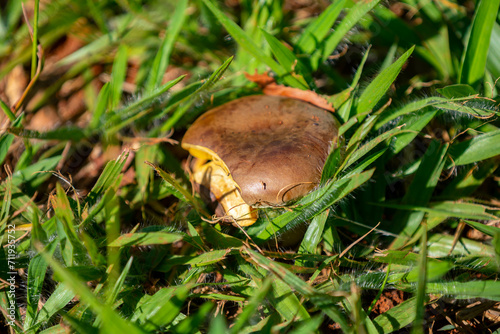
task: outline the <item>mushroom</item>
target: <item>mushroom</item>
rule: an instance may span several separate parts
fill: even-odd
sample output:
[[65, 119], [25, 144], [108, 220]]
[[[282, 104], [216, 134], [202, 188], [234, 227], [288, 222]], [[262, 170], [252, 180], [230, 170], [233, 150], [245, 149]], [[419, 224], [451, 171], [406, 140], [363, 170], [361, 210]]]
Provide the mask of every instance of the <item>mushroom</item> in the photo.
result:
[[257, 209], [263, 207], [282, 207], [294, 200], [304, 196], [319, 184], [324, 163], [332, 147], [336, 144], [338, 133], [338, 123], [330, 112], [296, 99], [274, 96], [254, 95], [238, 99], [215, 108], [201, 115], [186, 132], [181, 144], [194, 158], [190, 165], [193, 182], [209, 189], [211, 194], [217, 201], [223, 215], [242, 227], [252, 225], [258, 218]]

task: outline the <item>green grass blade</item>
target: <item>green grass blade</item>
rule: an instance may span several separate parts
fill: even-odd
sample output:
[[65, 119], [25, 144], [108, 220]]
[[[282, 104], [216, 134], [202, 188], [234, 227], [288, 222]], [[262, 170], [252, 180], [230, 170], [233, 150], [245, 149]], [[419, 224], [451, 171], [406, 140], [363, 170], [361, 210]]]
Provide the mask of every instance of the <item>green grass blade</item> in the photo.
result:
[[13, 187], [12, 183], [12, 179], [9, 175], [2, 183], [0, 189], [0, 196], [3, 191], [3, 196], [1, 205], [0, 214], [0, 232], [9, 217], [11, 209], [16, 209], [11, 206], [12, 204]]
[[[333, 307], [335, 303], [334, 298], [328, 294], [324, 294], [312, 287], [280, 264], [252, 250], [246, 249], [245, 251], [251, 258], [255, 262], [264, 269], [274, 274], [274, 275], [280, 279], [273, 283], [280, 282], [283, 286], [283, 288], [290, 290], [292, 288], [306, 298], [310, 299], [316, 306], [340, 324], [341, 328], [345, 331], [349, 326], [343, 315], [337, 313], [337, 310]], [[299, 310], [295, 309], [294, 311], [293, 308], [289, 314], [298, 314]], [[306, 318], [310, 318], [309, 314], [304, 310]]]
[[[3, 163], [7, 155], [9, 149], [15, 137], [13, 134], [5, 133], [1, 135], [0, 136], [0, 164], [4, 164]], [[13, 126], [15, 126], [14, 123]]]
[[86, 322], [79, 319], [68, 314], [64, 314], [63, 317], [65, 321], [65, 322], [69, 324], [71, 329], [73, 329], [76, 333], [83, 334], [99, 334], [103, 332], [98, 330], [98, 328], [92, 326]]
[[312, 63], [314, 71], [318, 68], [320, 63], [326, 61], [331, 54], [337, 47], [344, 37], [362, 18], [380, 2], [380, 0], [374, 0], [372, 1], [355, 3], [352, 8], [350, 8], [347, 14], [339, 24], [335, 28], [334, 32], [326, 38], [320, 48], [312, 55], [313, 63]]
[[410, 102], [406, 104], [399, 108], [388, 109], [381, 114], [377, 123], [374, 128], [374, 130], [378, 130], [385, 125], [397, 118], [401, 116], [413, 113], [423, 108], [443, 102], [443, 103], [447, 103], [448, 99], [439, 97], [430, 97], [432, 98], [427, 98]]
[[45, 132], [41, 132], [33, 130], [29, 130], [20, 128], [9, 128], [9, 133], [13, 134], [19, 137], [26, 138], [44, 140], [54, 140], [79, 142], [85, 138], [86, 134], [84, 130], [78, 127], [70, 126], [66, 126], [68, 127], [63, 127], [53, 130]]
[[142, 329], [149, 331], [157, 330], [171, 323], [178, 315], [191, 287], [190, 285], [182, 285], [173, 287], [161, 289], [152, 296], [146, 295], [138, 304], [131, 320], [141, 324]]
[[[115, 91], [116, 87], [112, 87], [110, 83], [106, 83], [101, 89], [98, 95], [97, 100], [96, 106], [94, 112], [92, 113], [92, 117], [89, 123], [89, 129], [97, 129], [100, 124], [108, 106], [109, 96]], [[116, 97], [113, 94], [113, 104]], [[120, 96], [121, 98], [121, 93]]]
[[176, 242], [183, 239], [183, 235], [174, 233], [160, 232], [144, 232], [142, 233], [132, 233], [124, 234], [119, 237], [110, 243], [109, 247], [136, 246], [141, 246], [159, 244], [168, 244]]
[[356, 106], [356, 114], [360, 115], [371, 111], [382, 98], [395, 80], [405, 63], [413, 52], [414, 46], [408, 50], [397, 60], [391, 65], [385, 69], [372, 81], [370, 83], [362, 93]]
[[172, 192], [176, 197], [183, 201], [188, 202], [195, 206], [198, 211], [207, 215], [203, 208], [201, 206], [196, 198], [194, 198], [192, 194], [184, 187], [173, 177], [164, 171], [159, 167], [151, 163], [146, 161], [145, 163], [152, 167], [159, 174], [161, 178], [167, 182], [171, 186], [172, 186], [175, 191]]
[[0, 107], [11, 122], [14, 122], [16, 120], [16, 116], [15, 115], [11, 110], [9, 106], [7, 106], [7, 104], [1, 100], [0, 101]]
[[209, 10], [216, 16], [219, 21], [239, 45], [242, 48], [254, 56], [259, 61], [270, 67], [279, 77], [284, 76], [284, 82], [293, 87], [299, 88], [303, 86], [298, 80], [293, 77], [286, 75], [287, 71], [270, 57], [262, 53], [262, 51], [248, 35], [236, 23], [231, 20], [210, 0], [202, 0]]
[[425, 108], [415, 113], [409, 115], [405, 115], [400, 119], [399, 124], [405, 124], [405, 133], [403, 133], [396, 135], [391, 148], [391, 154], [394, 155], [400, 152], [405, 148], [419, 135], [421, 130], [435, 117], [438, 112], [438, 110], [434, 108]]
[[123, 168], [128, 157], [128, 152], [124, 152], [115, 160], [107, 163], [104, 169], [96, 183], [85, 199], [85, 202], [89, 205], [94, 205], [96, 202], [98, 197], [100, 197], [104, 191], [112, 186], [116, 181]]
[[488, 160], [466, 169], [455, 178], [452, 181], [440, 194], [440, 198], [455, 200], [464, 197], [470, 197], [474, 191], [480, 187], [485, 181], [489, 177], [493, 174], [500, 164], [493, 159]]
[[338, 147], [332, 151], [329, 155], [326, 161], [322, 171], [321, 179], [320, 184], [324, 184], [334, 176], [337, 172], [342, 162], [343, 154], [343, 148], [339, 147]]
[[498, 217], [486, 211], [493, 209], [480, 204], [455, 202], [451, 201], [445, 201], [443, 202], [432, 202], [427, 205], [429, 206], [410, 205], [398, 204], [389, 204], [385, 203], [377, 205], [398, 209], [416, 211], [423, 213], [431, 213], [436, 216], [447, 217], [452, 217], [466, 219], [491, 220], [499, 219]]
[[55, 156], [37, 162], [21, 170], [16, 171], [13, 175], [12, 181], [13, 185], [20, 186], [18, 185], [23, 184], [30, 183], [31, 187], [35, 189], [48, 178], [51, 176], [49, 173], [45, 173], [41, 174], [38, 172], [53, 170], [57, 165], [61, 158], [61, 156]]
[[[326, 210], [321, 213], [313, 218], [309, 226], [299, 247], [298, 254], [316, 254], [316, 249], [322, 237], [324, 227], [330, 210]], [[305, 261], [296, 261], [296, 265], [301, 266], [307, 266]]]
[[35, 76], [37, 71], [37, 61], [38, 59], [37, 54], [38, 42], [39, 44], [38, 36], [39, 26], [38, 28], [39, 8], [39, 0], [35, 0], [34, 9], [33, 21], [32, 25], [33, 29], [32, 42], [32, 49], [31, 70], [31, 78], [32, 80]]
[[65, 286], [65, 284], [60, 283], [56, 288], [51, 294], [44, 304], [42, 308], [38, 313], [36, 318], [36, 322], [33, 327], [31, 327], [26, 331], [36, 331], [38, 328], [51, 319], [51, 317], [59, 312], [75, 297], [75, 293], [70, 289]]
[[134, 257], [130, 257], [123, 269], [122, 272], [116, 281], [115, 284], [109, 294], [106, 301], [108, 305], [111, 305], [115, 302], [119, 292], [121, 291], [124, 285], [125, 280], [130, 270], [132, 264], [133, 258]]
[[463, 299], [474, 298], [484, 298], [497, 301], [500, 301], [500, 281], [486, 280], [482, 281], [458, 282], [449, 282], [427, 283], [427, 293], [432, 294], [438, 294], [451, 295], [457, 298]]
[[[491, 38], [489, 48], [488, 50], [487, 63], [486, 65], [488, 70], [494, 78], [500, 77], [500, 60], [498, 56], [500, 53], [500, 24], [495, 21], [491, 34]], [[497, 86], [498, 88], [498, 83]]]
[[117, 190], [112, 187], [108, 187], [105, 192], [103, 196], [99, 197], [96, 203], [93, 203], [93, 204], [90, 209], [84, 220], [79, 226], [83, 227], [87, 226], [93, 222], [95, 217], [99, 214], [109, 201], [110, 202], [116, 195], [116, 191]]
[[289, 75], [291, 75], [295, 78], [301, 83], [301, 87], [296, 87], [303, 89], [309, 89], [307, 82], [312, 82], [312, 75], [306, 68], [302, 62], [286, 47], [277, 39], [273, 36], [264, 30], [262, 30], [263, 35], [269, 44], [274, 55], [278, 61], [283, 67]]
[[[40, 254], [37, 254], [30, 262], [28, 269], [28, 274], [27, 289], [28, 293], [27, 296], [26, 315], [24, 323], [24, 329], [26, 330], [32, 326], [36, 320], [38, 311], [38, 305], [41, 293], [42, 286], [45, 279], [46, 272], [48, 267], [48, 264]], [[46, 246], [45, 251], [48, 255], [53, 256], [57, 246], [56, 242], [52, 241], [49, 245]]]
[[476, 11], [472, 25], [471, 31], [467, 42], [466, 43], [466, 48], [462, 62], [460, 71], [459, 82], [476, 86], [480, 83], [484, 75], [492, 30], [496, 20], [500, 4], [500, 0], [481, 0], [476, 8]]
[[262, 304], [264, 300], [268, 294], [270, 290], [272, 285], [272, 281], [271, 277], [267, 277], [259, 288], [257, 293], [252, 296], [240, 315], [239, 315], [234, 324], [231, 328], [231, 333], [238, 334], [242, 330], [252, 317], [254, 317], [257, 310]]
[[103, 302], [99, 300], [79, 278], [61, 265], [49, 254], [42, 250], [39, 250], [44, 258], [50, 265], [59, 278], [65, 283], [66, 287], [79, 296], [80, 301], [88, 305], [93, 312], [101, 317], [102, 321], [101, 322], [102, 330], [111, 334], [121, 334], [125, 333], [136, 334], [142, 334], [146, 332], [131, 322], [124, 319]]
[[399, 126], [381, 134], [362, 146], [358, 148], [355, 146], [351, 146], [355, 149], [348, 153], [348, 155], [342, 166], [339, 170], [344, 170], [353, 164], [367, 154], [374, 148], [388, 139], [394, 136], [405, 132], [406, 130], [400, 129], [404, 126]]
[[374, 325], [379, 329], [380, 333], [391, 333], [403, 328], [409, 325], [414, 321], [416, 310], [416, 299], [417, 298], [413, 297], [396, 306], [376, 317], [373, 321]]
[[[208, 91], [211, 87], [217, 83], [227, 69], [231, 63], [234, 57], [230, 57], [197, 89], [191, 95], [186, 97], [178, 102], [186, 102], [185, 104], [178, 108], [170, 118], [163, 124], [161, 128], [161, 132], [170, 131], [195, 102], [197, 100], [192, 98], [195, 96], [199, 96], [203, 92]], [[170, 108], [178, 106], [178, 103], [174, 103]]]
[[450, 155], [452, 159], [450, 165], [458, 166], [476, 162], [500, 155], [500, 145], [497, 144], [500, 142], [500, 129], [473, 137], [472, 139], [451, 145], [450, 150]]
[[472, 96], [477, 95], [477, 94], [476, 90], [472, 87], [468, 85], [464, 84], [454, 84], [456, 85], [451, 85], [438, 89], [437, 88], [437, 92], [446, 97], [451, 99], [455, 98]]
[[[112, 109], [117, 108], [119, 104], [122, 97], [123, 90], [123, 86], [126, 76], [127, 72], [128, 50], [126, 46], [122, 44], [119, 47], [113, 63], [110, 83], [111, 83], [111, 94], [110, 108]], [[93, 112], [97, 114], [97, 111]]]
[[296, 49], [301, 53], [309, 55], [320, 45], [322, 40], [326, 37], [337, 18], [344, 7], [346, 0], [337, 0], [329, 6], [312, 22], [305, 28], [295, 46]]
[[[427, 204], [438, 181], [445, 163], [448, 144], [442, 145], [437, 141], [433, 141], [427, 150], [412, 182], [407, 192], [403, 198], [402, 203], [407, 204], [423, 206]], [[393, 243], [391, 248], [398, 248], [404, 245], [406, 241], [416, 230], [420, 224], [424, 215], [422, 212], [413, 212], [409, 213], [400, 211], [394, 216], [393, 221], [405, 225], [398, 238]]]
[[168, 82], [152, 93], [136, 101], [123, 109], [113, 112], [108, 118], [104, 126], [108, 135], [115, 133], [126, 126], [133, 123], [133, 122], [149, 113], [152, 109], [147, 109], [146, 106], [153, 103], [156, 99], [167, 92], [172, 87], [185, 78], [185, 74]]
[[166, 36], [163, 40], [159, 50], [155, 57], [151, 67], [149, 76], [145, 86], [145, 90], [150, 93], [154, 91], [154, 89], [160, 86], [163, 80], [163, 76], [167, 69], [174, 44], [180, 32], [187, 15], [187, 10], [188, 0], [181, 0], [176, 2], [176, 8], [172, 16], [172, 18], [167, 30]]
[[489, 236], [493, 237], [499, 233], [500, 233], [500, 228], [493, 226], [488, 225], [473, 221], [465, 220], [464, 221], [465, 223], [471, 226], [481, 232]]
[[427, 258], [428, 257], [427, 250], [427, 227], [425, 222], [423, 226], [424, 231], [422, 235], [420, 244], [421, 244], [419, 257], [418, 270], [418, 276], [416, 296], [416, 305], [415, 319], [412, 328], [412, 334], [423, 334], [424, 332], [423, 327], [424, 323], [426, 295], [426, 287], [428, 271]]
[[298, 202], [299, 206], [291, 212], [287, 212], [277, 217], [267, 224], [265, 229], [255, 237], [259, 240], [266, 240], [273, 237], [283, 228], [287, 225], [294, 226], [294, 224], [305, 221], [315, 216], [333, 204], [370, 179], [374, 171], [374, 169], [351, 177], [338, 180], [323, 188], [315, 191], [306, 196]]
[[205, 320], [211, 316], [210, 313], [214, 306], [213, 302], [206, 302], [199, 308], [198, 312], [187, 317], [183, 320], [177, 325], [173, 328], [173, 332], [179, 334], [189, 334], [198, 333], [202, 334], [197, 330], [201, 327]]

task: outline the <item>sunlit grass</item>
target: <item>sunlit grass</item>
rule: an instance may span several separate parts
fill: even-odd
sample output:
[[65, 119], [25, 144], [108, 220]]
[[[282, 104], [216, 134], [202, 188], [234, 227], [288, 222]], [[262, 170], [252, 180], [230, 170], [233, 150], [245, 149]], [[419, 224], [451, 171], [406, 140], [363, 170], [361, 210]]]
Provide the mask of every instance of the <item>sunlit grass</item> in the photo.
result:
[[[320, 332], [387, 333], [408, 330], [418, 333], [441, 329], [498, 330], [497, 321], [488, 312], [500, 303], [500, 237], [498, 200], [500, 140], [498, 101], [500, 27], [497, 13], [500, 1], [480, 1], [476, 12], [453, 2], [428, 2], [422, 7], [413, 0], [382, 4], [377, 1], [336, 0], [330, 5], [289, 9], [280, 1], [244, 1], [233, 7], [212, 0], [169, 2], [103, 1], [42, 2], [39, 13], [34, 2], [25, 2], [24, 12], [30, 21], [24, 23], [21, 2], [11, 0], [0, 11], [0, 89], [1, 108], [0, 160], [4, 166], [0, 186], [0, 230], [3, 236], [0, 306], [3, 312], [15, 304], [12, 322], [5, 311], [3, 321], [15, 333], [60, 333], [68, 327], [79, 333], [167, 332], [182, 333]], [[262, 213], [256, 224], [244, 230], [211, 219], [213, 214], [194, 191], [184, 166], [187, 156], [178, 143], [187, 127], [204, 111], [242, 96], [262, 93], [262, 89], [243, 74], [263, 73], [268, 72], [278, 85], [316, 92], [315, 96], [331, 103], [341, 124], [339, 144], [328, 156], [319, 187], [289, 207]], [[467, 319], [448, 316], [469, 308], [481, 311]], [[39, 42], [31, 40], [28, 25], [32, 25]], [[15, 276], [15, 295], [6, 281]]]

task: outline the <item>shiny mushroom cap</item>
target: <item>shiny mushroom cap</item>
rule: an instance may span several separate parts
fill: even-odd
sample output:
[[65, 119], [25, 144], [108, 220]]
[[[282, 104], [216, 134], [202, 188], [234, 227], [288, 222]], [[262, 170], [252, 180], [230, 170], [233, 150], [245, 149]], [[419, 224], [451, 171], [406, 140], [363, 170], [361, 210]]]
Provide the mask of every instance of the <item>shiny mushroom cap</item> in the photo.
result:
[[283, 97], [256, 95], [235, 100], [208, 111], [197, 119], [187, 131], [181, 145], [198, 159], [198, 167], [209, 161], [221, 167], [230, 182], [234, 182], [243, 201], [251, 207], [280, 206], [289, 201], [303, 196], [319, 184], [324, 163], [332, 147], [336, 142], [338, 134], [338, 124], [331, 113], [303, 101]]

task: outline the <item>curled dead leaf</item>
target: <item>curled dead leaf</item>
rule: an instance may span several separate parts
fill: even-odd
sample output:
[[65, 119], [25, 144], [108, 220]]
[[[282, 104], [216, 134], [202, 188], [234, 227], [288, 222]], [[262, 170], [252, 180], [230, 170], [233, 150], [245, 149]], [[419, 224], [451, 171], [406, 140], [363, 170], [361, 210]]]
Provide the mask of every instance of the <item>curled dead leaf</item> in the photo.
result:
[[310, 103], [316, 106], [335, 113], [334, 105], [324, 97], [312, 91], [289, 87], [282, 85], [276, 84], [273, 78], [269, 76], [268, 72], [261, 74], [256, 73], [254, 74], [245, 73], [245, 77], [249, 80], [259, 85], [265, 95], [289, 97]]

